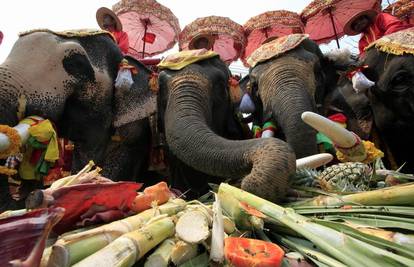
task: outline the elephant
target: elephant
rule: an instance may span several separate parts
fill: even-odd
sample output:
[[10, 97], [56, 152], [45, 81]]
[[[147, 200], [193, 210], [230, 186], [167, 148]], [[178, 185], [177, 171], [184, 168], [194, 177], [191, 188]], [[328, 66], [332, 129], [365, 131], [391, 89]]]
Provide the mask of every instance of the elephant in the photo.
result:
[[[151, 135], [148, 117], [156, 109], [156, 98], [148, 87], [151, 72], [138, 61], [128, 57], [130, 65], [134, 65], [138, 72], [132, 76], [134, 82], [130, 88], [115, 88], [114, 83], [123, 55], [111, 36], [107, 32], [97, 31], [69, 31], [56, 33], [48, 30], [37, 30], [23, 33], [16, 42], [7, 58], [0, 66], [0, 124], [12, 126], [18, 123], [17, 112], [19, 108], [19, 99], [23, 96], [26, 100], [25, 115], [36, 115], [52, 121], [56, 125], [58, 136], [74, 141], [72, 172], [78, 172], [90, 159], [103, 169], [101, 174], [113, 180], [134, 180], [147, 169]], [[1, 209], [10, 208], [7, 179], [2, 176], [0, 188], [1, 192]], [[112, 137], [117, 136], [118, 140]]]
[[[364, 58], [361, 64], [369, 66], [362, 72], [371, 80], [376, 84], [365, 93], [369, 100], [373, 115], [375, 126], [382, 143], [384, 145], [383, 149], [391, 164], [386, 167], [396, 168], [405, 163], [403, 171], [414, 172], [414, 161], [412, 156], [412, 152], [414, 148], [414, 142], [412, 137], [414, 133], [414, 53], [410, 49], [403, 53], [406, 46], [413, 46], [414, 27], [381, 38], [368, 49]], [[388, 47], [394, 47], [390, 51]]]
[[[263, 45], [254, 52], [250, 58], [260, 58], [262, 52], [266, 57], [262, 60], [257, 60], [251, 67], [249, 73], [250, 92], [257, 108], [253, 115], [256, 123], [261, 124], [270, 120], [277, 126], [277, 136], [285, 140], [294, 149], [297, 159], [315, 154], [318, 150], [316, 142], [316, 131], [304, 123], [301, 119], [301, 114], [306, 111], [321, 113], [325, 98], [336, 85], [338, 77], [337, 70], [343, 68], [343, 63], [339, 60], [334, 60], [327, 56], [323, 55], [317, 44], [305, 36], [297, 33], [271, 41]], [[268, 57], [267, 45], [273, 46], [280, 50]], [[287, 49], [283, 46], [290, 43], [297, 44]], [[285, 41], [278, 44], [279, 39]]]
[[[286, 192], [289, 176], [295, 172], [295, 155], [288, 144], [276, 138], [266, 139], [241, 140], [241, 130], [234, 115], [234, 108], [229, 91], [228, 84], [230, 74], [226, 64], [216, 55], [189, 64], [179, 69], [169, 68], [161, 64], [162, 70], [159, 75], [159, 90], [160, 112], [163, 123], [170, 167], [171, 186], [182, 190], [193, 189], [185, 194], [193, 199], [209, 191], [208, 183], [219, 183], [225, 181], [239, 185], [243, 189], [271, 201], [280, 201]], [[174, 64], [174, 59], [179, 58], [179, 54], [170, 58]], [[201, 50], [193, 50], [199, 54]], [[164, 60], [168, 62], [168, 57]]]

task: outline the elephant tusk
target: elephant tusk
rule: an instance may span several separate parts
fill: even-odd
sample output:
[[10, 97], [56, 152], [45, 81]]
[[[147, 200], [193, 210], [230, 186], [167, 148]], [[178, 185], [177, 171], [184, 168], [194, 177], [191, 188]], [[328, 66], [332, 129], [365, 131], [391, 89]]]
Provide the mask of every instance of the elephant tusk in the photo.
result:
[[302, 158], [296, 160], [296, 167], [297, 169], [306, 168], [317, 168], [326, 164], [333, 160], [333, 156], [331, 154], [327, 153], [320, 153], [322, 154], [317, 154], [310, 156]]
[[[30, 124], [20, 122], [19, 124], [13, 127], [13, 129], [17, 131], [18, 135], [20, 136], [21, 144], [24, 145], [27, 141], [28, 139], [30, 134], [29, 133]], [[0, 152], [4, 151], [9, 148], [9, 147], [11, 143], [8, 136], [2, 133], [0, 133]], [[35, 118], [39, 120], [43, 120], [43, 118], [37, 116], [33, 118]]]
[[359, 142], [359, 138], [355, 134], [340, 126], [334, 122], [324, 117], [312, 112], [303, 112], [301, 117], [304, 122], [313, 128], [322, 133], [332, 140], [336, 145], [342, 148], [350, 148], [354, 146]]

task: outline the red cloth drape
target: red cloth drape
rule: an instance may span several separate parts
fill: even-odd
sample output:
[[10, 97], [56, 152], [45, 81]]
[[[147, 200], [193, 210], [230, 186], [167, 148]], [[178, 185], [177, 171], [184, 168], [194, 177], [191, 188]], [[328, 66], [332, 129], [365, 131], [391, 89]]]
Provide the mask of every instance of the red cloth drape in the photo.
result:
[[129, 40], [128, 35], [126, 32], [122, 31], [112, 31], [111, 33], [113, 34], [115, 38], [117, 43], [123, 54], [125, 54], [128, 52], [129, 46]]

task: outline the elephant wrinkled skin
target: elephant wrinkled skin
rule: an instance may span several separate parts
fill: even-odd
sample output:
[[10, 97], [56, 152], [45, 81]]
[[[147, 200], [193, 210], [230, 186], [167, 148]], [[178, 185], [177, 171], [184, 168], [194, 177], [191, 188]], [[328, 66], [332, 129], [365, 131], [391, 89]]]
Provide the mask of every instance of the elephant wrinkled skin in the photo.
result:
[[287, 188], [288, 176], [295, 172], [295, 158], [293, 152], [286, 143], [278, 139], [230, 140], [237, 137], [237, 125], [227, 86], [229, 72], [225, 64], [217, 56], [206, 60], [194, 63], [178, 71], [165, 70], [160, 73], [160, 96], [163, 109], [164, 125], [170, 160], [170, 169], [172, 180], [172, 186], [185, 190], [191, 188], [190, 196], [195, 197], [208, 191], [208, 182], [218, 183], [228, 178], [241, 184], [241, 188], [272, 201], [278, 201], [283, 197]]
[[[0, 65], [0, 123], [12, 126], [18, 123], [17, 113], [19, 97], [24, 96], [27, 102], [25, 115], [37, 115], [51, 120], [56, 124], [59, 136], [72, 140], [75, 144], [73, 163], [73, 173], [79, 170], [90, 160], [94, 160], [96, 164], [103, 168], [103, 175], [114, 180], [134, 180], [142, 171], [147, 163], [150, 135], [148, 119], [144, 118], [142, 107], [148, 107], [151, 100], [151, 93], [148, 87], [149, 71], [140, 63], [129, 58], [130, 64], [137, 66], [138, 74], [133, 77], [134, 83], [130, 89], [114, 90], [114, 83], [120, 63], [123, 57], [118, 47], [107, 33], [78, 37], [66, 37], [47, 31], [36, 31], [22, 36], [18, 39], [4, 63]], [[1, 177], [2, 204], [7, 205], [7, 178]], [[111, 135], [121, 136], [122, 142], [112, 141]]]

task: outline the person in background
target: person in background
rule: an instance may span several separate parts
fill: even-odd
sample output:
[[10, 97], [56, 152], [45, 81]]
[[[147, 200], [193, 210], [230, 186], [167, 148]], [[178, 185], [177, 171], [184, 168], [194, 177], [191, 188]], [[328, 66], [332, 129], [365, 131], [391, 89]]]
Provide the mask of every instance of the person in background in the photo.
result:
[[360, 59], [365, 55], [365, 48], [370, 44], [380, 38], [386, 35], [402, 30], [409, 28], [413, 26], [406, 22], [402, 21], [395, 17], [387, 13], [378, 12], [377, 10], [373, 9], [360, 12], [354, 16], [348, 21], [344, 27], [344, 33], [351, 36], [359, 34], [362, 34], [359, 41], [359, 45]]
[[192, 40], [189, 45], [189, 49], [200, 49], [213, 50], [214, 39], [213, 36], [209, 35], [202, 35]]
[[128, 36], [126, 32], [122, 31], [122, 23], [113, 11], [105, 7], [102, 7], [97, 10], [96, 15], [97, 22], [101, 29], [111, 32], [123, 54], [127, 54], [129, 47], [129, 41]]

